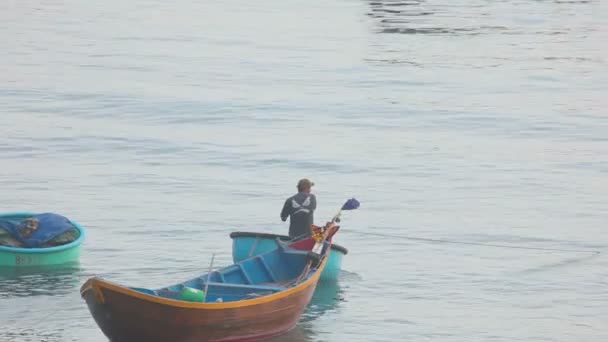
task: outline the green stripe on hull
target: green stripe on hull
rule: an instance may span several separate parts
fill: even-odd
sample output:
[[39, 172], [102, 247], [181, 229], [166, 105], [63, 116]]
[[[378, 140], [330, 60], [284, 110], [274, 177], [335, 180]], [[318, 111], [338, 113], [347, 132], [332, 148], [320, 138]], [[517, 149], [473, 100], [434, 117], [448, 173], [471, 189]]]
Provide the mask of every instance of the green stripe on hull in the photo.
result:
[[0, 266], [9, 267], [43, 266], [58, 265], [66, 263], [70, 263], [78, 261], [80, 256], [80, 244], [71, 248], [59, 251], [52, 251], [48, 253], [28, 253], [28, 251], [21, 252], [19, 251], [12, 251], [0, 250]]

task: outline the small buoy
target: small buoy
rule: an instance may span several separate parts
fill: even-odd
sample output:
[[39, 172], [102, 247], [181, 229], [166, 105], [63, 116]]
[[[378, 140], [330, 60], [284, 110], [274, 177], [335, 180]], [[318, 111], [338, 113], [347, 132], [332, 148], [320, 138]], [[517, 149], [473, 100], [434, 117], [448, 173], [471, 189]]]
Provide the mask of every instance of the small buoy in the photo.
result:
[[197, 289], [188, 287], [185, 287], [181, 290], [180, 295], [180, 300], [192, 302], [203, 302], [205, 299], [205, 292], [202, 290]]

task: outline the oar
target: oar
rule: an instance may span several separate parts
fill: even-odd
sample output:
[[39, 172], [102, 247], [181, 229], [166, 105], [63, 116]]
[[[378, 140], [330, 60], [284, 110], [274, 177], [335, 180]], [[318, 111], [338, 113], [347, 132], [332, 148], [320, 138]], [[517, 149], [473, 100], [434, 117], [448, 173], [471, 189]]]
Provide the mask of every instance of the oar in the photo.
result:
[[360, 204], [360, 202], [354, 198], [351, 198], [345, 202], [341, 208], [331, 221], [332, 222], [339, 222], [340, 215], [343, 210], [354, 210], [359, 208]]
[[313, 238], [317, 241], [315, 245], [311, 251], [319, 255], [323, 246], [323, 241], [327, 240], [329, 236], [333, 236], [337, 230], [336, 222], [339, 222], [339, 218], [343, 210], [354, 210], [360, 207], [360, 202], [353, 197], [345, 202], [337, 214], [333, 217], [331, 221], [327, 223], [322, 231], [322, 236], [315, 235], [313, 231]]
[[[311, 251], [314, 254], [309, 254], [309, 257], [312, 257], [313, 255], [317, 255], [317, 263], [319, 260], [320, 254], [323, 248], [324, 242], [332, 231], [335, 233], [335, 223], [339, 222], [339, 218], [343, 210], [354, 210], [360, 207], [360, 202], [353, 197], [345, 202], [337, 214], [333, 217], [331, 221], [326, 224], [325, 229], [322, 234], [322, 238], [315, 243]], [[309, 259], [302, 272], [296, 279], [295, 283], [299, 283], [308, 273], [313, 263], [313, 259]], [[330, 228], [334, 228], [334, 230], [330, 230]], [[292, 239], [291, 242], [292, 242], [296, 239]], [[313, 236], [314, 239], [314, 233]]]

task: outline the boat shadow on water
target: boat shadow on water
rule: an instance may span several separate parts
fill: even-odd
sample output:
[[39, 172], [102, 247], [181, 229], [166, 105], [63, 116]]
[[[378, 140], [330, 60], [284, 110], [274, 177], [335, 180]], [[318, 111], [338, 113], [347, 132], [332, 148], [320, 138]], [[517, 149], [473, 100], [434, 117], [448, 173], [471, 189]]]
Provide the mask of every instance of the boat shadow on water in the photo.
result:
[[0, 300], [9, 298], [20, 297], [43, 296], [55, 296], [64, 295], [75, 291], [79, 284], [79, 278], [81, 270], [79, 263], [72, 263], [59, 266], [41, 266], [21, 268], [4, 268], [0, 267]]
[[324, 314], [338, 309], [340, 303], [344, 300], [342, 296], [343, 291], [338, 281], [320, 281], [317, 285], [310, 303], [302, 317], [300, 322], [307, 322], [312, 321], [324, 315]]
[[310, 303], [301, 318], [296, 327], [287, 333], [269, 340], [266, 342], [306, 342], [313, 341], [318, 339], [318, 334], [314, 329], [313, 321], [323, 316], [328, 313], [335, 311], [339, 309], [340, 303], [344, 301], [342, 288], [336, 279], [331, 281], [323, 281], [318, 283]]

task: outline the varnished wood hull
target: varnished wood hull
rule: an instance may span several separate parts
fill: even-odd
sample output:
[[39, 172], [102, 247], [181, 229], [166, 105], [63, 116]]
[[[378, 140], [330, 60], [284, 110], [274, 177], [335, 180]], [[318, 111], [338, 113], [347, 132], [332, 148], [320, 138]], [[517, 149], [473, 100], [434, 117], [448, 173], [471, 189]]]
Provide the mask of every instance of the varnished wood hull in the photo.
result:
[[85, 300], [93, 317], [106, 336], [113, 342], [200, 342], [223, 341], [255, 341], [284, 333], [294, 327], [311, 299], [320, 276], [324, 268], [328, 258], [324, 258], [316, 273], [298, 286], [272, 295], [244, 301], [220, 303], [192, 303], [166, 299], [144, 294], [97, 278], [90, 279], [82, 286], [81, 295]]

